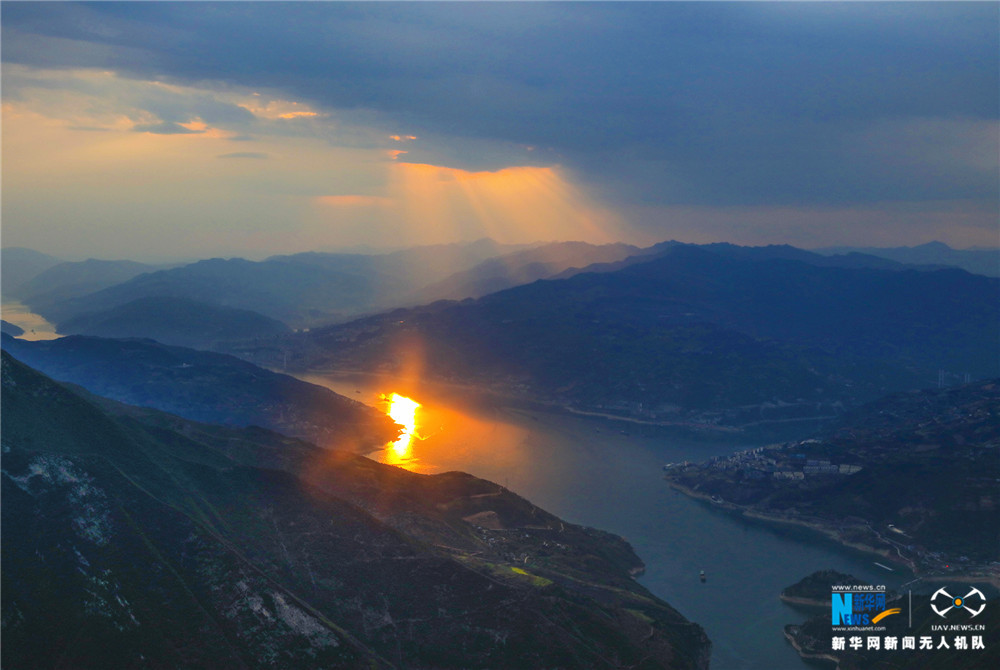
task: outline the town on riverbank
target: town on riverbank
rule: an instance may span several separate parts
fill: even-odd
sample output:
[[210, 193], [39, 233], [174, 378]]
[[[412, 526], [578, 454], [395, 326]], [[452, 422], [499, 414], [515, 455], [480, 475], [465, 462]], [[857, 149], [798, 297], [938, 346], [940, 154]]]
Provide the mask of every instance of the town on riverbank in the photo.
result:
[[854, 411], [823, 437], [754, 448], [702, 462], [669, 463], [664, 466], [665, 479], [674, 489], [750, 518], [811, 528], [840, 543], [908, 566], [918, 577], [989, 582], [1000, 587], [1000, 557], [998, 553], [1000, 485], [1000, 383], [994, 380], [952, 388], [899, 394]]

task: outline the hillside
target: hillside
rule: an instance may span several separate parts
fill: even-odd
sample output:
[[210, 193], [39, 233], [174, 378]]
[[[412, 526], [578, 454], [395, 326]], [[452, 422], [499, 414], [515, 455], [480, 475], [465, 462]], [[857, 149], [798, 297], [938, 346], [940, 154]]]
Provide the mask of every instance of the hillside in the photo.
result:
[[93, 292], [128, 280], [143, 273], [156, 271], [166, 267], [125, 260], [107, 260], [90, 259], [79, 262], [64, 262], [49, 268], [23, 283], [18, 289], [17, 294], [24, 302], [39, 306], [45, 306]]
[[1000, 380], [993, 379], [957, 387], [899, 394], [874, 402], [842, 417], [837, 426], [819, 438], [745, 452], [699, 464], [675, 464], [667, 469], [666, 478], [676, 488], [749, 516], [810, 526], [844, 543], [883, 554], [890, 560], [903, 562], [921, 574], [950, 576], [954, 574], [975, 575], [986, 581], [1000, 582], [995, 562], [1000, 560], [1000, 498], [997, 487], [1000, 475]]
[[0, 320], [0, 332], [16, 337], [24, 334], [24, 329], [14, 324], [8, 322], [4, 320]]
[[59, 323], [58, 328], [60, 333], [116, 338], [140, 337], [154, 339], [165, 344], [209, 349], [218, 342], [223, 341], [268, 338], [292, 332], [283, 323], [249, 310], [217, 306], [184, 298], [148, 297], [138, 299], [105, 311], [78, 316]]
[[130, 280], [87, 295], [37, 307], [40, 313], [52, 322], [61, 323], [80, 315], [106, 311], [139, 299], [151, 297], [180, 298], [227, 307], [255, 311], [285, 323], [297, 323], [310, 318], [333, 318], [341, 312], [353, 312], [362, 309], [374, 299], [375, 289], [371, 280], [356, 275], [304, 264], [280, 261], [254, 262], [241, 259], [223, 259], [218, 258], [198, 262], [177, 268], [139, 275]]
[[133, 405], [150, 407], [198, 421], [239, 426], [256, 425], [308, 440], [323, 447], [337, 447], [364, 452], [395, 438], [399, 428], [376, 410], [320, 387], [260, 368], [230, 356], [165, 345], [147, 340], [117, 340], [79, 336], [70, 336], [55, 340], [31, 342], [11, 338], [4, 335], [2, 348], [19, 360], [56, 379], [79, 385], [96, 394]]
[[34, 250], [22, 247], [4, 247], [0, 252], [0, 283], [4, 298], [14, 298], [22, 285], [44, 271], [62, 262], [60, 259], [48, 255]]
[[335, 456], [273, 433], [203, 426], [153, 412], [98, 407], [3, 354], [3, 547], [2, 662], [5, 667], [202, 667], [225, 668], [362, 667], [458, 668], [462, 667], [707, 668], [708, 644], [703, 632], [629, 578], [638, 561], [622, 539], [562, 522], [494, 484], [456, 473], [423, 477], [341, 452]]
[[931, 242], [926, 244], [910, 247], [833, 247], [816, 250], [818, 253], [829, 254], [860, 253], [885, 258], [896, 262], [921, 265], [958, 267], [972, 273], [994, 277], [1000, 276], [1000, 249], [954, 249], [942, 242]]
[[410, 297], [411, 304], [420, 304], [443, 300], [459, 300], [467, 298], [476, 298], [505, 289], [558, 275], [568, 274], [571, 269], [580, 270], [596, 263], [612, 263], [647, 251], [631, 245], [620, 244], [593, 245], [581, 242], [556, 242], [488, 259], [470, 269], [456, 273], [441, 281], [428, 285]]
[[396, 306], [417, 287], [442, 279], [453, 272], [469, 268], [487, 258], [515, 249], [486, 240], [471, 243], [417, 247], [388, 254], [370, 255], [357, 254], [307, 253], [271, 257], [262, 261], [216, 258], [200, 261], [179, 267], [144, 273], [122, 282], [82, 295], [78, 292], [59, 300], [49, 299], [39, 286], [34, 297], [26, 297], [25, 302], [52, 322], [63, 323], [77, 317], [107, 311], [137, 300], [155, 297], [184, 299], [225, 307], [254, 311], [297, 328], [338, 321]]
[[393, 372], [416, 350], [424, 359], [424, 369], [434, 377], [474, 383], [531, 400], [664, 421], [677, 420], [731, 425], [837, 414], [841, 405], [869, 400], [891, 391], [936, 383], [939, 370], [981, 377], [1000, 374], [995, 353], [996, 325], [1000, 320], [997, 280], [953, 270], [927, 272], [831, 266], [819, 256], [816, 264], [759, 253], [760, 259], [680, 245], [655, 258], [607, 272], [579, 274], [564, 280], [540, 281], [461, 303], [438, 303], [317, 330], [302, 338], [293, 364], [304, 369], [359, 367]]

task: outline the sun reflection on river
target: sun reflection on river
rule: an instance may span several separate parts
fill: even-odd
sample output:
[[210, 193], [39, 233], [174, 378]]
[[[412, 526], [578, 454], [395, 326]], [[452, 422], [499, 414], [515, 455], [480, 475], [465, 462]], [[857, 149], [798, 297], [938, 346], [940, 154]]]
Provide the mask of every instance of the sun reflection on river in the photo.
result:
[[412, 443], [414, 438], [418, 437], [416, 431], [416, 411], [421, 405], [415, 401], [393, 392], [390, 396], [382, 395], [381, 399], [388, 404], [386, 412], [396, 423], [403, 425], [404, 429], [398, 439], [389, 445], [387, 449], [387, 463], [402, 465], [412, 460]]
[[[349, 396], [377, 408], [405, 427], [405, 434], [366, 455], [374, 460], [424, 474], [433, 474], [455, 470], [469, 471], [506, 485], [509, 480], [541, 477], [541, 469], [531, 454], [536, 449], [532, 443], [536, 420], [522, 412], [497, 408], [487, 403], [476, 403], [477, 395], [468, 389], [415, 383], [411, 380], [381, 375], [361, 375], [343, 374], [338, 376], [326, 375], [300, 375], [301, 380], [324, 386], [342, 395]], [[393, 397], [403, 398], [397, 409], [409, 408], [405, 416], [396, 414]]]

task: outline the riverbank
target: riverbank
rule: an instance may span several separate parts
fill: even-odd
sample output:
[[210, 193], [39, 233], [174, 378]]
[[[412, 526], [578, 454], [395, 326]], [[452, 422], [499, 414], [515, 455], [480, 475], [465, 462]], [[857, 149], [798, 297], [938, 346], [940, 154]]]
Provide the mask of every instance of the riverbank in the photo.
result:
[[[898, 547], [884, 548], [861, 542], [849, 540], [843, 537], [842, 528], [818, 519], [805, 519], [765, 512], [751, 507], [724, 501], [673, 480], [667, 479], [668, 485], [673, 489], [689, 497], [753, 520], [769, 524], [781, 525], [807, 529], [837, 543], [842, 546], [881, 558], [911, 571], [917, 579], [928, 582], [944, 581], [982, 584], [986, 582], [1000, 590], [1000, 569], [983, 566], [975, 566], [946, 573], [933, 570], [913, 559], [898, 555]], [[862, 526], [852, 526], [851, 530], [860, 530]]]
[[784, 636], [799, 655], [802, 658], [809, 661], [816, 661], [832, 665], [834, 670], [839, 670], [840, 662], [838, 658], [830, 654], [806, 650], [799, 642], [797, 636], [801, 627], [794, 625], [789, 625], [784, 628], [783, 632]]
[[39, 314], [32, 312], [29, 307], [18, 301], [5, 301], [0, 306], [0, 316], [5, 321], [22, 329], [23, 333], [17, 336], [21, 339], [32, 341], [56, 339], [62, 336], [56, 332], [56, 327]]
[[[718, 442], [722, 441], [759, 442], [760, 438], [754, 431], [766, 425], [790, 423], [786, 420], [758, 421], [746, 424], [731, 425], [679, 418], [672, 420], [648, 418], [590, 407], [580, 407], [536, 397], [526, 392], [509, 388], [502, 384], [460, 382], [443, 379], [400, 376], [385, 372], [341, 368], [285, 370], [271, 366], [272, 371], [289, 374], [304, 381], [331, 380], [344, 380], [355, 378], [382, 380], [405, 392], [416, 393], [430, 391], [434, 394], [447, 397], [450, 401], [490, 407], [499, 407], [595, 419], [623, 424], [621, 432], [627, 436], [630, 425], [663, 431], [669, 434], [701, 441]], [[827, 417], [796, 419], [796, 423], [829, 419]]]
[[830, 605], [829, 599], [823, 601], [809, 598], [790, 596], [783, 593], [778, 596], [782, 601], [788, 604], [793, 605], [812, 608], [828, 608]]

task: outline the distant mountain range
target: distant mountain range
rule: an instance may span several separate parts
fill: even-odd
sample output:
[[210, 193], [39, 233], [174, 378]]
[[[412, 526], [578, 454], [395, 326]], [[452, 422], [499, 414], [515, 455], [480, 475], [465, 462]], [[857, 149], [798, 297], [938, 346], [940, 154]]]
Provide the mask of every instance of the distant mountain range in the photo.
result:
[[47, 311], [54, 305], [127, 281], [143, 273], [158, 271], [170, 266], [157, 266], [125, 260], [114, 261], [90, 259], [85, 261], [75, 262], [62, 262], [47, 268], [18, 285], [11, 295], [32, 306], [40, 313]]
[[859, 253], [889, 259], [900, 263], [944, 267], [958, 267], [973, 273], [995, 277], [1000, 276], [1000, 248], [956, 250], [941, 242], [931, 242], [913, 247], [892, 247], [888, 248], [870, 247], [832, 247], [817, 249], [816, 253], [827, 254], [836, 254]]
[[[485, 259], [519, 247], [507, 247], [488, 240], [473, 243], [420, 247], [383, 255], [305, 253], [288, 256], [276, 256], [257, 262], [237, 258], [204, 260], [182, 266], [134, 275], [126, 281], [105, 283], [99, 290], [81, 294], [78, 281], [71, 292], [65, 290], [66, 283], [57, 281], [49, 273], [37, 276], [32, 282], [32, 293], [23, 296], [23, 301], [62, 329], [64, 324], [77, 318], [97, 313], [103, 314], [136, 300], [151, 298], [178, 298], [218, 306], [252, 311], [295, 327], [302, 327], [335, 321], [397, 305], [408, 294], [427, 283], [440, 280], [457, 270], [465, 270]], [[41, 291], [48, 279], [53, 287], [47, 294]], [[123, 272], [127, 269], [117, 265], [112, 266]], [[150, 331], [147, 336], [156, 336], [157, 331]]]
[[22, 247], [4, 247], [0, 253], [0, 289], [5, 299], [13, 298], [23, 284], [44, 271], [62, 262], [60, 259], [34, 250]]
[[751, 422], [766, 403], [775, 419], [834, 413], [836, 404], [874, 398], [890, 391], [936, 383], [939, 370], [979, 377], [997, 375], [998, 280], [955, 270], [871, 269], [854, 257], [829, 258], [788, 247], [741, 248], [722, 244], [702, 247], [675, 244], [659, 255], [630, 259], [611, 271], [582, 273], [565, 280], [540, 281], [462, 303], [444, 303], [390, 313], [310, 332], [293, 364], [300, 367], [356, 367], [393, 371], [408, 349], [422, 350], [428, 375], [475, 382], [510, 394], [593, 410], [612, 410], [659, 420], [689, 417], [691, 411], [714, 411], [700, 420], [727, 423]]
[[[560, 242], [522, 246], [500, 245], [488, 239], [470, 243], [417, 247], [386, 254], [306, 253], [272, 257], [258, 262], [241, 259], [211, 259], [180, 266], [154, 266], [126, 261], [63, 262], [27, 249], [4, 249], [5, 297], [19, 299], [54, 324], [61, 333], [144, 336], [166, 342], [210, 348], [216, 339], [240, 339], [236, 321], [245, 321], [245, 339], [267, 335], [274, 327], [263, 325], [267, 318], [301, 329], [343, 322], [392, 309], [448, 300], [475, 298], [541, 279], [565, 279], [581, 272], [612, 272], [660, 256], [681, 243], [665, 242], [645, 249], [623, 244], [593, 245], [580, 242]], [[822, 256], [787, 246], [754, 248], [723, 244], [704, 245], [705, 250], [735, 258], [800, 260], [815, 265], [848, 268], [931, 270], [953, 264], [995, 275], [998, 254], [984, 251], [954, 251], [938, 242], [909, 250], [866, 250]], [[190, 316], [168, 324], [156, 320], [152, 299], [188, 300]], [[211, 307], [245, 310], [242, 319], [230, 319], [228, 312], [211, 313]], [[162, 313], [178, 312], [177, 302]], [[922, 265], [906, 265], [906, 258]], [[261, 328], [250, 327], [253, 318]]]
[[185, 298], [165, 297], [147, 297], [137, 299], [105, 311], [77, 316], [60, 323], [58, 327], [60, 333], [90, 335], [113, 338], [152, 337], [165, 344], [205, 348], [211, 348], [217, 342], [237, 340], [250, 340], [273, 337], [291, 332], [290, 328], [281, 322], [252, 311], [213, 305]]
[[457, 472], [424, 477], [343, 452], [330, 452], [266, 431], [208, 426], [75, 393], [2, 353], [3, 470], [2, 475], [2, 662], [5, 667], [137, 667], [261, 668], [282, 667], [435, 667], [708, 668], [709, 644], [703, 632], [628, 576], [640, 563], [621, 538], [563, 522], [495, 484]]
[[580, 242], [561, 242], [543, 245], [489, 259], [465, 271], [457, 272], [446, 279], [429, 285], [410, 296], [409, 304], [423, 304], [444, 299], [459, 300], [467, 298], [476, 298], [508, 288], [559, 275], [566, 276], [597, 263], [610, 263], [651, 252], [631, 245], [621, 244], [592, 245]]

